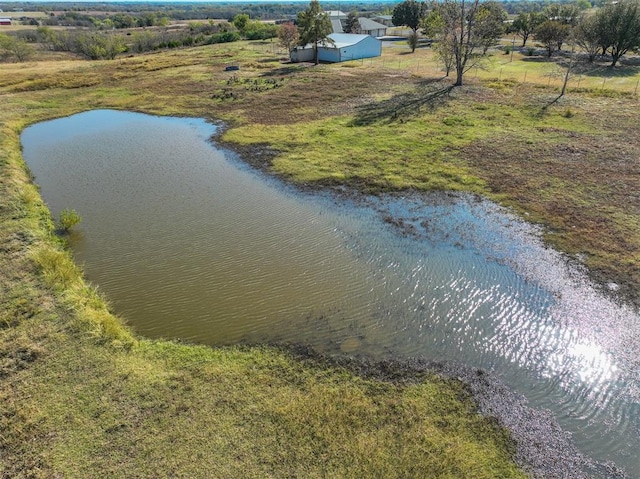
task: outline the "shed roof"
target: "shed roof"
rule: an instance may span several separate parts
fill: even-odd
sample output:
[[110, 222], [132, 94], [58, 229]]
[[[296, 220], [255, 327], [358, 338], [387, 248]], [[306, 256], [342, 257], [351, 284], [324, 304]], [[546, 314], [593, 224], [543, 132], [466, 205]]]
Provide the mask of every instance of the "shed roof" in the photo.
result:
[[354, 45], [362, 41], [372, 37], [368, 35], [364, 34], [335, 33], [329, 34], [328, 38], [332, 40], [334, 44], [330, 44], [322, 45], [326, 48], [343, 48]]
[[332, 10], [324, 12], [327, 13], [329, 17], [346, 17], [347, 15], [347, 14], [341, 11], [337, 10]]

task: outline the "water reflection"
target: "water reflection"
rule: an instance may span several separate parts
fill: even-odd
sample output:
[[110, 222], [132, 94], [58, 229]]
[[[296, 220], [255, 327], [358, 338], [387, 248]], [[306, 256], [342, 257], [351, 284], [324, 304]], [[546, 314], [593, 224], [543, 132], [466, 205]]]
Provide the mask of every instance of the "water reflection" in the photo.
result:
[[640, 325], [638, 314], [599, 295], [580, 272], [540, 241], [541, 233], [490, 202], [464, 195], [442, 195], [369, 198], [361, 204], [325, 195], [302, 195], [252, 172], [206, 143], [214, 128], [201, 120], [157, 118], [122, 112], [98, 111], [32, 126], [23, 133], [24, 155], [54, 213], [67, 206], [77, 209], [85, 218], [80, 231], [85, 235], [72, 246], [89, 277], [105, 291], [117, 310], [143, 334], [154, 337], [175, 337], [212, 344], [275, 341], [303, 342], [325, 352], [400, 357], [416, 355], [453, 360], [492, 370], [537, 406], [550, 409], [586, 451], [601, 459], [614, 459], [640, 477], [635, 455], [640, 439], [639, 397]]

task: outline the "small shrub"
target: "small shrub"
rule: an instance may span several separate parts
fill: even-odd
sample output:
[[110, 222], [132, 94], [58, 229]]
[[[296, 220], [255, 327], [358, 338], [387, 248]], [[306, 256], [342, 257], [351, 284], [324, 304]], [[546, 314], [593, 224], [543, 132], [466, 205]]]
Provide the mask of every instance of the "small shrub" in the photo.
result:
[[571, 118], [576, 115], [575, 114], [570, 108], [567, 108], [563, 114], [562, 116], [566, 118]]
[[223, 32], [225, 33], [212, 34], [207, 43], [213, 44], [218, 43], [227, 43], [234, 42], [240, 40], [240, 35], [235, 32]]
[[65, 233], [69, 232], [73, 227], [81, 222], [81, 217], [75, 210], [71, 209], [63, 209], [60, 213], [58, 224], [58, 228], [60, 232]]
[[473, 122], [470, 121], [464, 118], [457, 116], [453, 116], [443, 119], [442, 121], [445, 125], [450, 126], [473, 126]]
[[504, 54], [507, 55], [511, 53], [511, 46], [508, 45], [504, 47]]
[[535, 52], [535, 48], [533, 47], [528, 47], [525, 52], [527, 56], [533, 56]]

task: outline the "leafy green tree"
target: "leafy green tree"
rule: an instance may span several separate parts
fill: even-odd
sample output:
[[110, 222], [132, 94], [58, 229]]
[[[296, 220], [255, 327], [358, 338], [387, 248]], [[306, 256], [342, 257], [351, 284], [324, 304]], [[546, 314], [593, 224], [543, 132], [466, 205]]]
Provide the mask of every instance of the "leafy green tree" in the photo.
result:
[[361, 28], [356, 11], [351, 11], [347, 16], [345, 23], [345, 27], [344, 29], [345, 33], [357, 34], [361, 32]]
[[395, 26], [407, 26], [415, 32], [420, 28], [421, 23], [427, 12], [427, 6], [425, 2], [413, 0], [406, 0], [394, 7], [392, 15], [392, 21]]
[[583, 11], [577, 3], [567, 3], [563, 4], [557, 3], [552, 3], [545, 8], [542, 13], [547, 20], [556, 21], [560, 23], [568, 25], [572, 27], [576, 26], [580, 21], [583, 15]]
[[110, 20], [115, 28], [121, 29], [124, 28], [131, 28], [136, 27], [138, 23], [137, 19], [130, 15], [118, 13], [105, 20]]
[[591, 7], [592, 9], [592, 4], [587, 0], [576, 0], [575, 3], [575, 4], [581, 11], [585, 11], [590, 9]]
[[142, 27], [149, 26], [167, 26], [170, 20], [165, 16], [159, 16], [159, 13], [153, 12], [149, 12], [137, 18], [137, 25]]
[[26, 61], [33, 53], [33, 47], [24, 40], [0, 33], [0, 53], [3, 53], [3, 56], [13, 57], [16, 61], [21, 62]]
[[246, 28], [250, 20], [250, 18], [248, 14], [241, 13], [243, 14], [238, 14], [233, 18], [232, 22], [233, 24], [240, 33], [244, 35], [245, 31]]
[[318, 63], [318, 45], [323, 42], [329, 42], [328, 35], [332, 33], [333, 29], [329, 17], [327, 13], [322, 12], [318, 0], [312, 0], [306, 10], [298, 13], [297, 21], [300, 37], [300, 45], [312, 44], [314, 52], [314, 59], [316, 66]]
[[523, 39], [522, 47], [525, 47], [528, 39], [533, 33], [539, 24], [544, 21], [544, 17], [538, 12], [521, 12], [514, 20], [510, 27], [509, 31], [519, 36]]
[[602, 19], [597, 15], [591, 15], [582, 19], [580, 23], [574, 28], [574, 39], [576, 44], [587, 53], [589, 62], [592, 63], [602, 48], [601, 44], [601, 40], [603, 36], [602, 27]]
[[484, 1], [476, 16], [474, 30], [474, 34], [477, 38], [484, 55], [490, 47], [494, 46], [499, 38], [504, 34], [506, 30], [505, 26], [508, 16], [501, 4], [495, 1]]
[[603, 50], [609, 50], [612, 58], [611, 67], [615, 66], [621, 57], [630, 50], [640, 47], [640, 0], [622, 0], [616, 3], [611, 3], [606, 5], [596, 13], [601, 23], [601, 46], [607, 45]]
[[546, 20], [537, 27], [535, 31], [535, 39], [542, 44], [546, 50], [548, 57], [552, 56], [554, 52], [561, 49], [562, 45], [571, 34], [571, 28], [569, 25], [556, 20]]
[[455, 86], [462, 86], [464, 74], [479, 62], [485, 54], [489, 45], [496, 41], [503, 30], [495, 26], [502, 25], [503, 11], [498, 5], [491, 2], [482, 2], [478, 0], [444, 0], [443, 2], [435, 4], [433, 9], [426, 18], [423, 23], [425, 34], [432, 37], [437, 41], [438, 55], [441, 60], [452, 58], [456, 74]]

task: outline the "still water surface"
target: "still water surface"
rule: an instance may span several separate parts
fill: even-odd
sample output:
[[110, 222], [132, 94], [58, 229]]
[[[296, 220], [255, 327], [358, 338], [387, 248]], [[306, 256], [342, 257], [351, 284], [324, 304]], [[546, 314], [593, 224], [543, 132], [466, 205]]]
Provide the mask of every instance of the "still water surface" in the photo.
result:
[[362, 354], [373, 358], [423, 356], [433, 359], [449, 359], [490, 370], [528, 398], [532, 406], [549, 409], [588, 455], [623, 466], [632, 477], [640, 477], [640, 319], [637, 311], [616, 304], [593, 289], [583, 274], [541, 243], [539, 232], [492, 203], [464, 196], [436, 195], [427, 197], [371, 198], [357, 204], [327, 195], [303, 194], [253, 171], [207, 141], [216, 128], [199, 119], [160, 118], [133, 113], [101, 110], [34, 125], [23, 132], [24, 155], [54, 216], [63, 208], [75, 208], [84, 220], [71, 240], [76, 259], [83, 264], [88, 278], [106, 293], [117, 312], [142, 334], [216, 345], [244, 342], [298, 342], [329, 353]]

